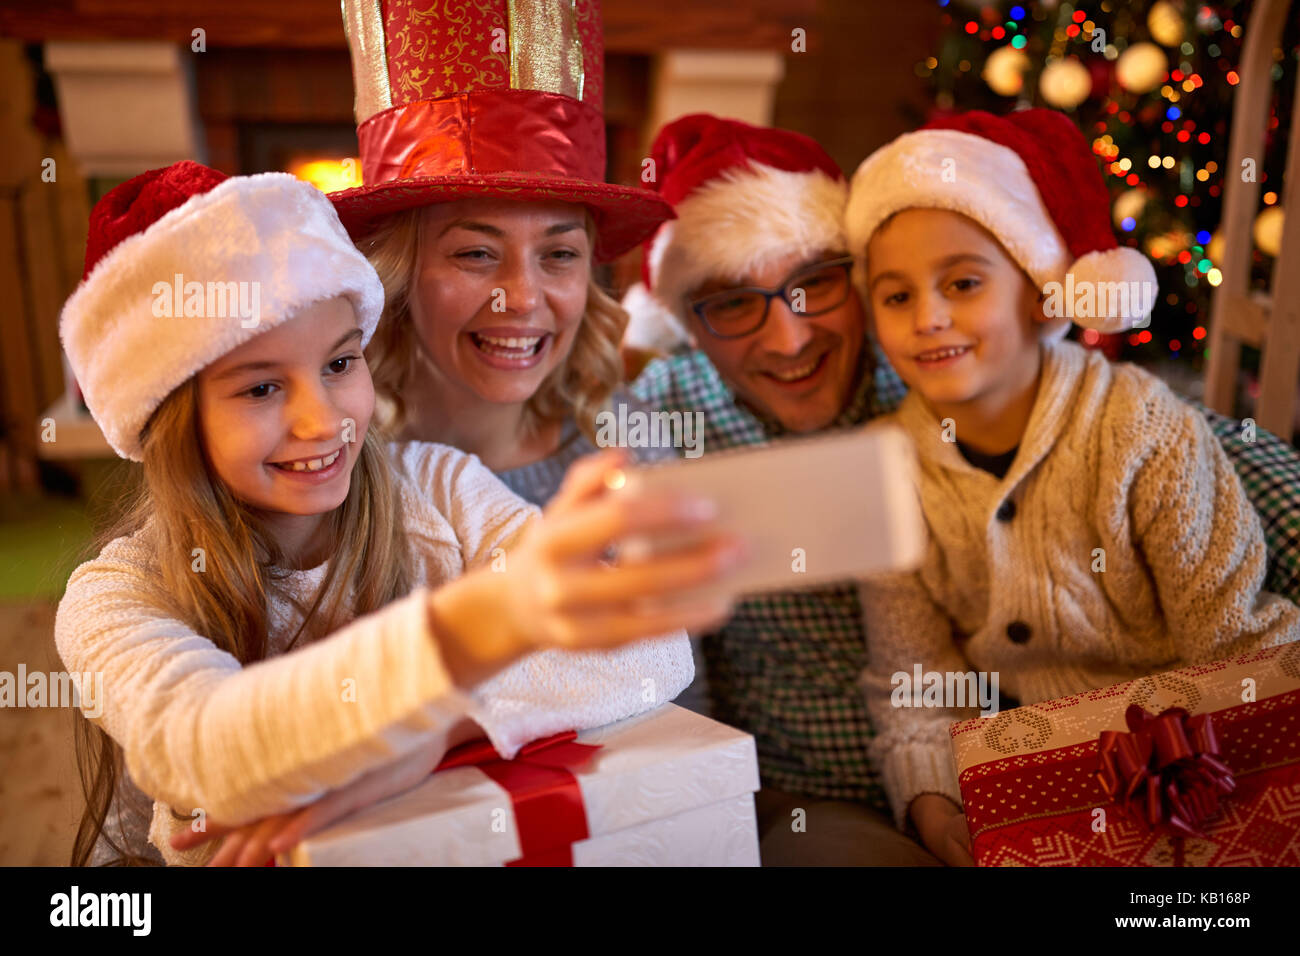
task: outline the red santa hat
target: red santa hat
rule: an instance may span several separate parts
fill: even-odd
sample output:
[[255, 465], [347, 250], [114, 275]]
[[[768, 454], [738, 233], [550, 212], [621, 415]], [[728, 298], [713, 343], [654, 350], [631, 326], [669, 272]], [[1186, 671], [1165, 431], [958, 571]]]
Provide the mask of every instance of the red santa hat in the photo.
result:
[[[382, 312], [383, 290], [377, 274], [348, 238], [328, 198], [316, 188], [284, 172], [233, 178], [189, 160], [136, 176], [107, 193], [91, 212], [83, 280], [62, 309], [59, 335], [90, 412], [119, 456], [141, 461], [140, 430], [169, 393], [207, 365], [257, 335], [279, 325], [308, 305], [343, 294], [350, 298], [367, 344]], [[251, 302], [256, 291], [256, 314], [242, 315], [240, 295]]]
[[[1062, 289], [1092, 290], [1092, 306], [1080, 311], [1067, 301], [1068, 317], [1081, 326], [1112, 333], [1140, 323], [1153, 307], [1158, 284], [1150, 261], [1136, 249], [1119, 246], [1111, 228], [1109, 195], [1092, 151], [1074, 123], [1061, 112], [1032, 108], [1000, 117], [978, 111], [938, 118], [916, 132], [901, 136], [865, 159], [854, 175], [845, 217], [852, 253], [861, 256], [877, 227], [894, 213], [911, 208], [947, 209], [968, 216], [992, 233], [1035, 284], [1046, 292], [1049, 283], [1060, 283]], [[1049, 336], [1064, 335], [1070, 323], [1048, 323]]]
[[791, 255], [810, 256], [825, 250], [848, 249], [841, 218], [847, 197], [847, 183], [837, 164], [815, 141], [801, 134], [703, 114], [691, 114], [664, 126], [651, 148], [656, 191], [673, 206], [678, 218], [664, 223], [646, 245], [642, 273], [644, 285], [674, 316], [685, 318], [687, 293], [710, 278], [738, 280], [769, 262]]

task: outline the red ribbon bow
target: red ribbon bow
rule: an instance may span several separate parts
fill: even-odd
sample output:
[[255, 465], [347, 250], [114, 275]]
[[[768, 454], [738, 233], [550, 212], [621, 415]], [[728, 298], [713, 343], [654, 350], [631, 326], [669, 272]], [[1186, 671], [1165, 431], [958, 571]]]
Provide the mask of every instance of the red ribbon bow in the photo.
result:
[[509, 792], [517, 826], [522, 856], [506, 866], [572, 866], [572, 844], [589, 836], [582, 794], [573, 770], [588, 762], [600, 746], [576, 743], [576, 731], [567, 731], [526, 744], [512, 760], [504, 760], [485, 737], [458, 746], [449, 751], [434, 771], [474, 765]]
[[[1137, 704], [1128, 706], [1125, 717], [1130, 732], [1102, 731], [1099, 740], [1100, 769], [1097, 773], [1102, 788], [1122, 810], [1149, 827], [1168, 827], [1177, 837], [1202, 836], [1201, 828], [1217, 811], [1220, 800], [1236, 788], [1232, 772], [1223, 761], [1212, 718], [1207, 714], [1192, 716], [1183, 708], [1169, 708], [1154, 717]], [[1136, 809], [1129, 806], [1131, 800], [1138, 805]]]

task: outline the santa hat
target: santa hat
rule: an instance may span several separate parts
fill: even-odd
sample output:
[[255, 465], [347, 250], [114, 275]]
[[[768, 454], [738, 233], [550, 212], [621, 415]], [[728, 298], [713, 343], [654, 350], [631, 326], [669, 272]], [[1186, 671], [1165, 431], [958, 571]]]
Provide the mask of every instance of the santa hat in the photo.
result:
[[[351, 300], [366, 345], [375, 329], [383, 306], [383, 288], [374, 270], [349, 240], [328, 198], [316, 188], [284, 172], [233, 178], [189, 160], [136, 176], [104, 195], [91, 213], [83, 281], [62, 309], [59, 335], [90, 412], [119, 456], [141, 461], [140, 431], [168, 394], [206, 366], [257, 335], [279, 325], [310, 304], [344, 294]], [[241, 314], [240, 292], [249, 304], [256, 290], [256, 314]], [[201, 292], [201, 316], [183, 308]]]
[[767, 263], [790, 255], [811, 256], [825, 250], [848, 249], [841, 218], [847, 197], [847, 184], [839, 167], [814, 140], [800, 134], [702, 114], [691, 114], [669, 124], [660, 131], [651, 149], [657, 192], [673, 206], [678, 218], [664, 223], [646, 246], [642, 275], [644, 286], [673, 314], [684, 320], [687, 293], [710, 278], [739, 280]]
[[[1119, 246], [1111, 229], [1109, 195], [1092, 151], [1074, 123], [1061, 112], [1032, 108], [1000, 117], [980, 111], [938, 118], [916, 132], [903, 135], [865, 159], [853, 176], [845, 224], [854, 255], [862, 255], [874, 231], [891, 215], [909, 208], [947, 209], [968, 216], [992, 233], [1041, 290], [1051, 283], [1079, 290], [1092, 288], [1099, 315], [1070, 315], [1080, 326], [1115, 333], [1140, 322], [1153, 307], [1158, 284], [1150, 261], [1135, 249]], [[1137, 290], [1136, 299], [1098, 294], [1118, 287], [1109, 283], [1126, 283], [1124, 291]], [[1064, 335], [1070, 322], [1049, 323], [1049, 338]]]

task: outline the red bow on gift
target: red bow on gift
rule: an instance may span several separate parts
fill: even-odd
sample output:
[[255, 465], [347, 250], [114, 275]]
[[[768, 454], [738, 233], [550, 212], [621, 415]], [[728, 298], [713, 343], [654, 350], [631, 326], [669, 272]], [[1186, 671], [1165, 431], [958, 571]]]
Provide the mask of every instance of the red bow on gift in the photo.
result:
[[[576, 743], [576, 731], [571, 730], [533, 741], [523, 746], [512, 761], [502, 759], [487, 738], [479, 738], [450, 749], [433, 772], [460, 766], [476, 766], [510, 794], [523, 855], [506, 866], [572, 866], [572, 844], [589, 836], [582, 793], [572, 770], [584, 765], [601, 746]], [[277, 866], [273, 856], [264, 866]]]
[[[1125, 716], [1130, 732], [1102, 731], [1099, 740], [1100, 769], [1097, 773], [1102, 789], [1125, 811], [1150, 827], [1165, 826], [1179, 836], [1202, 836], [1200, 829], [1217, 811], [1220, 800], [1236, 788], [1232, 772], [1222, 760], [1212, 718], [1208, 714], [1192, 716], [1183, 708], [1170, 708], [1153, 717], [1138, 705], [1129, 705]], [[1140, 802], [1137, 813], [1129, 807], [1129, 801]]]
[[589, 836], [582, 794], [573, 770], [587, 763], [600, 746], [576, 743], [576, 731], [567, 731], [524, 745], [513, 760], [503, 760], [485, 737], [458, 746], [449, 751], [433, 772], [472, 764], [509, 792], [516, 821], [522, 856], [506, 866], [572, 866], [572, 844]]

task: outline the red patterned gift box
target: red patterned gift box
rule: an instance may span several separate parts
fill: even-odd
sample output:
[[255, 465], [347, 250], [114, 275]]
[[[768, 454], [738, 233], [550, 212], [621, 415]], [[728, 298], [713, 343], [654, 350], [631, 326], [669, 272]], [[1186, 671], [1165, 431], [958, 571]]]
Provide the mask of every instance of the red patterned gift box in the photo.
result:
[[[951, 725], [953, 752], [978, 866], [1300, 866], [1300, 642], [1234, 658], [1177, 670]], [[1187, 735], [1175, 731], [1185, 749], [1214, 751], [1231, 776], [1199, 825], [1181, 831], [1167, 819], [1149, 827], [1145, 788], [1122, 808], [1106, 791], [1099, 743], [1105, 731], [1108, 749], [1117, 741], [1140, 746], [1140, 736], [1129, 731], [1170, 723], [1190, 729]], [[1152, 782], [1150, 798], [1158, 805], [1160, 788]], [[1208, 715], [1212, 743], [1206, 744], [1204, 715]]]

